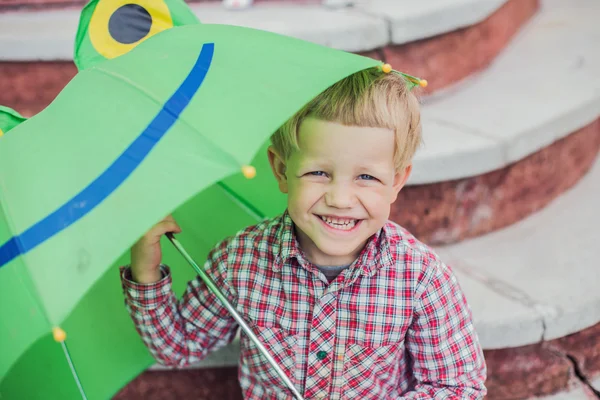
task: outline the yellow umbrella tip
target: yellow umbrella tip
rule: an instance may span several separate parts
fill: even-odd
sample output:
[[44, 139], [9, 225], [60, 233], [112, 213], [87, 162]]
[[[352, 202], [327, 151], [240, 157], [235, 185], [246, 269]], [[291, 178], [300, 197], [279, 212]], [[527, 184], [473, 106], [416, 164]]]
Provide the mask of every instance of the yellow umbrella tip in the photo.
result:
[[387, 63], [382, 66], [382, 71], [387, 74], [388, 72], [389, 74], [392, 70], [392, 66], [389, 64]]
[[54, 340], [57, 342], [64, 342], [66, 339], [66, 332], [62, 329], [59, 327], [55, 327], [52, 331]]
[[256, 168], [250, 165], [246, 165], [242, 167], [242, 172], [244, 176], [248, 179], [251, 179], [255, 177], [256, 175]]
[[428, 83], [428, 81], [424, 79], [420, 79], [422, 80], [419, 80], [419, 86], [424, 88], [427, 87]]

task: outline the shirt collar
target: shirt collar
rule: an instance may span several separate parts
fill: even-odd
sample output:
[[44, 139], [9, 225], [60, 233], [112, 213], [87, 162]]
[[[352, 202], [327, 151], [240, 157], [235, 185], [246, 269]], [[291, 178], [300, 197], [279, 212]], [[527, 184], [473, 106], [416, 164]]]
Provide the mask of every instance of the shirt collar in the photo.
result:
[[359, 255], [356, 262], [358, 268], [360, 268], [363, 275], [372, 276], [380, 269], [393, 263], [393, 258], [391, 254], [390, 245], [386, 225], [370, 238], [364, 248]]
[[[387, 231], [387, 224], [384, 227], [370, 238], [354, 264], [361, 269], [363, 274], [370, 276], [374, 275], [376, 271], [383, 267], [393, 263]], [[294, 224], [287, 210], [286, 210], [281, 217], [279, 228], [276, 237], [276, 254], [278, 255], [280, 263], [274, 263], [273, 268], [278, 271], [283, 264], [294, 258], [299, 258], [303, 257], [294, 230]]]
[[[301, 255], [299, 247], [294, 231], [294, 224], [287, 210], [286, 210], [281, 217], [278, 231], [276, 235], [276, 246], [278, 246], [278, 256], [282, 264], [287, 262], [290, 259]], [[280, 263], [275, 263], [274, 269], [280, 269]]]

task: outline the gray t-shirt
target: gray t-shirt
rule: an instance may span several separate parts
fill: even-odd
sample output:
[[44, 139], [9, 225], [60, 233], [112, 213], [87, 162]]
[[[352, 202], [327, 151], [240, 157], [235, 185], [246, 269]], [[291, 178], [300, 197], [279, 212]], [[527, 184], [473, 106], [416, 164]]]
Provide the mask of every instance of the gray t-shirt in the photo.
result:
[[338, 275], [350, 266], [350, 263], [349, 265], [339, 266], [321, 266], [317, 265], [316, 267], [325, 275], [328, 281], [328, 282], [332, 282]]

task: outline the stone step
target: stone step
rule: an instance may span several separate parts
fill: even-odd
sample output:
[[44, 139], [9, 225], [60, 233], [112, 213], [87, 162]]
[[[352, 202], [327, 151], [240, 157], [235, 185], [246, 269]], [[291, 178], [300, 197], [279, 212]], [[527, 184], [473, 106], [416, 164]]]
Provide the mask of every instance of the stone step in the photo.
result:
[[594, 392], [594, 382], [600, 375], [600, 323], [570, 335], [555, 339], [524, 346], [484, 351], [488, 373], [486, 384], [488, 389], [489, 399], [515, 400], [526, 399], [555, 395], [559, 396], [573, 394], [575, 388], [585, 389], [586, 392]]
[[430, 244], [448, 244], [510, 226], [545, 206], [576, 183], [592, 164], [600, 148], [600, 76], [596, 73], [600, 68], [600, 52], [596, 50], [600, 37], [600, 28], [594, 16], [600, 14], [600, 2], [593, 0], [543, 0], [537, 15], [522, 30], [486, 70], [464, 81], [453, 89], [425, 98], [423, 102], [423, 132], [425, 144], [416, 154], [412, 176], [392, 208], [391, 219], [406, 227], [420, 239]]
[[560, 393], [555, 395], [544, 397], [540, 397], [534, 398], [540, 400], [596, 400], [599, 398], [595, 394], [583, 386], [579, 386], [571, 391], [565, 392]]
[[[438, 35], [483, 21], [508, 0], [439, 0], [426, 2], [375, 0], [357, 0], [354, 7], [339, 9], [326, 7], [317, 2], [271, 1], [258, 3], [248, 10], [241, 12], [227, 10], [218, 2], [193, 3], [189, 5], [202, 22], [238, 25], [257, 28], [296, 37], [328, 46], [354, 52], [368, 51], [390, 44], [399, 44]], [[73, 41], [80, 14], [80, 7], [65, 9], [48, 9], [0, 13], [0, 46], [3, 50], [0, 54], [0, 60], [72, 60]]]
[[[210, 368], [197, 370], [175, 371], [146, 371], [137, 377], [112, 398], [115, 400], [158, 400], [168, 398], [176, 398], [180, 400], [205, 400], [219, 398], [234, 400], [242, 400], [242, 396], [237, 378], [237, 368], [231, 367], [229, 368]], [[597, 400], [598, 396], [584, 383], [574, 378], [566, 390], [544, 396], [508, 396], [500, 394], [488, 393], [486, 400]]]
[[[594, 72], [600, 68], [600, 52], [592, 51], [600, 36], [600, 27], [595, 23], [594, 12], [600, 12], [600, 3], [593, 0], [577, 0], [569, 2], [545, 0], [540, 13], [487, 70], [451, 91], [424, 99], [423, 121], [426, 144], [417, 154], [410, 185], [440, 182], [479, 175], [508, 165], [542, 148], [591, 122], [600, 112], [600, 76]], [[204, 21], [237, 24], [275, 31], [351, 51], [358, 51], [385, 46], [390, 40], [386, 17], [380, 16], [385, 4], [389, 5], [387, 13], [396, 9], [383, 0], [363, 2], [353, 9], [331, 10], [316, 4], [300, 5], [289, 3], [261, 3], [249, 11], [239, 12], [224, 11], [218, 4], [192, 4], [193, 8]], [[0, 61], [71, 59], [74, 34], [80, 9], [0, 13]], [[430, 18], [430, 23], [437, 21], [430, 2], [413, 2], [422, 6], [407, 7], [406, 18]], [[434, 2], [444, 9], [459, 9], [458, 2], [466, 7], [473, 1], [441, 0]], [[492, 11], [499, 1], [486, 1], [488, 8], [481, 6], [475, 9]], [[475, 21], [473, 14], [483, 17], [486, 13], [464, 14], [470, 16], [469, 22]], [[559, 81], [562, 85], [548, 84]], [[592, 11], [582, 13], [582, 8]]]
[[435, 36], [458, 29], [477, 24], [485, 19], [508, 1], [504, 0], [481, 0], [477, 1], [467, 0], [431, 0], [425, 1], [403, 0], [354, 0], [356, 9], [363, 11], [368, 14], [383, 18], [390, 23], [391, 43], [396, 44], [402, 44]]
[[410, 185], [439, 182], [479, 175], [511, 164], [594, 121], [600, 114], [600, 54], [597, 47], [600, 42], [600, 25], [596, 23], [600, 11], [600, 2], [593, 0], [543, 0], [539, 13], [522, 30], [486, 70], [450, 91], [425, 99], [423, 122], [425, 146], [417, 153]]
[[[428, 80], [429, 85], [419, 91], [426, 95], [450, 86], [483, 69], [493, 60], [525, 22], [537, 11], [539, 0], [508, 0], [499, 8], [486, 18], [475, 24], [409, 43], [393, 43], [391, 25], [400, 17], [392, 15], [393, 6], [386, 17], [377, 10], [396, 4], [385, 0], [362, 1], [355, 8], [339, 9], [324, 6], [321, 0], [266, 0], [245, 11], [237, 12], [227, 11], [217, 3], [192, 5], [200, 17], [215, 22], [230, 22], [297, 36], [323, 44], [344, 48], [342, 41], [349, 44], [346, 49], [357, 49], [358, 53], [393, 64], [399, 69]], [[0, 80], [0, 104], [17, 109], [24, 115], [31, 116], [45, 108], [77, 72], [71, 60], [71, 49], [80, 7], [61, 10], [62, 0], [13, 0], [10, 4], [0, 3], [0, 49], [0, 75], [11, 76], [11, 80]], [[469, 18], [456, 21], [455, 12], [466, 4], [485, 4], [498, 5], [500, 1], [437, 0], [440, 10], [448, 10], [449, 17], [458, 26], [474, 21], [472, 12]], [[429, 8], [420, 12], [416, 4], [410, 5], [412, 11], [403, 13], [403, 23], [412, 18], [432, 26], [452, 26]], [[30, 8], [18, 8], [21, 3], [30, 4]], [[479, 5], [477, 17], [484, 18]], [[384, 43], [384, 47], [364, 50]]]
[[406, 228], [423, 242], [433, 245], [444, 245], [475, 237], [512, 225], [549, 204], [558, 196], [568, 190], [579, 181], [592, 166], [600, 150], [600, 117], [592, 123], [515, 163], [482, 175], [443, 182], [407, 186], [399, 193], [398, 200], [393, 204], [390, 218]]
[[600, 158], [588, 174], [570, 191], [564, 194], [543, 210], [508, 228], [477, 238], [449, 246], [436, 248], [439, 254], [454, 269], [465, 292], [473, 311], [476, 326], [483, 348], [494, 349], [522, 346], [563, 337], [582, 330], [600, 322], [600, 292], [597, 287], [600, 280], [600, 259], [596, 253], [597, 246], [600, 241], [600, 209], [597, 204], [600, 197]]

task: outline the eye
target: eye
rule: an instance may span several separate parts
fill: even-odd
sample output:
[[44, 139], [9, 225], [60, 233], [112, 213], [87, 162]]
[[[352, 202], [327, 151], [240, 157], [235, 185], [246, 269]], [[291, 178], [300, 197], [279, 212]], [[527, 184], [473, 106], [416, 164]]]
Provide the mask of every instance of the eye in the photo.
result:
[[323, 171], [313, 171], [308, 173], [307, 174], [307, 175], [320, 176], [327, 176], [327, 173]]
[[376, 180], [378, 179], [370, 175], [366, 174], [361, 174], [360, 176], [359, 174], [359, 179], [366, 180]]

